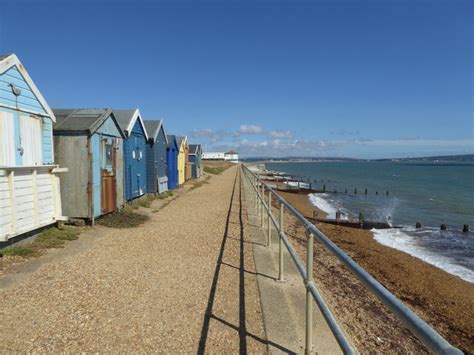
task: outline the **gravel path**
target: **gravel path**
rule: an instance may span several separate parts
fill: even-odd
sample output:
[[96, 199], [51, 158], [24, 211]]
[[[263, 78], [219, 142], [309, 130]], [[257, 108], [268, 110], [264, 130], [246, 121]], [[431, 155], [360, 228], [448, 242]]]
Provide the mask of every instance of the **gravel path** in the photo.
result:
[[27, 278], [9, 289], [0, 290], [2, 301], [0, 309], [0, 351], [45, 352], [131, 352], [260, 352], [267, 351], [251, 246], [245, 234], [246, 227], [240, 199], [240, 180], [235, 166], [219, 176], [212, 177], [208, 183], [171, 202], [167, 207], [152, 216], [152, 220], [137, 228], [121, 230], [107, 229], [107, 236], [97, 241], [93, 248], [56, 262], [45, 264]]

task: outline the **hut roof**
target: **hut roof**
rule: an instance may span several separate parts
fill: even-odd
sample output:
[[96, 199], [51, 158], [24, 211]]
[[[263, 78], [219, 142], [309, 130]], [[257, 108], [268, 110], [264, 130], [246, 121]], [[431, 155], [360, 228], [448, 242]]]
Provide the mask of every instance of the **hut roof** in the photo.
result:
[[176, 136], [176, 139], [178, 146], [182, 144], [184, 140], [185, 143], [187, 141], [187, 137], [185, 136]]
[[16, 66], [27, 83], [31, 90], [53, 122], [57, 122], [55, 116], [52, 110], [31, 78], [18, 58], [15, 54], [2, 54], [0, 57], [0, 74], [5, 72], [12, 67]]
[[164, 129], [163, 122], [163, 120], [146, 120], [144, 121], [143, 121], [148, 134], [150, 139], [156, 140], [160, 130], [163, 127], [166, 143], [168, 146], [168, 137]]
[[177, 140], [175, 135], [167, 135], [168, 144], [168, 148], [174, 141], [175, 143], [177, 148], [179, 148], [178, 145]]
[[145, 134], [145, 139], [148, 140], [148, 134], [138, 109], [114, 109], [113, 112], [119, 125], [124, 132], [129, 135], [133, 128], [137, 120], [139, 120]]
[[121, 135], [125, 137], [123, 132], [117, 123], [111, 109], [103, 108], [88, 108], [86, 109], [52, 109], [56, 117], [56, 122], [53, 127], [53, 131], [74, 132], [85, 132], [91, 134], [95, 132], [111, 114], [120, 131]]
[[228, 155], [233, 154], [238, 154], [236, 151], [232, 150], [229, 151], [224, 154], [230, 154]]
[[199, 150], [201, 150], [201, 145], [199, 144], [190, 144], [189, 147], [189, 153], [190, 155], [194, 155], [198, 154]]

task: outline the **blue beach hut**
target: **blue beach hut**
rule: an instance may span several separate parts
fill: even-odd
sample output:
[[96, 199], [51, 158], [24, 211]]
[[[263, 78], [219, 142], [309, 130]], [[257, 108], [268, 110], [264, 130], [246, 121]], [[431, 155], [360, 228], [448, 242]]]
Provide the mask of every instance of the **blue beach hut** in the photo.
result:
[[191, 166], [191, 170], [192, 178], [197, 179], [195, 178], [199, 178], [202, 174], [202, 148], [200, 144], [190, 144], [189, 147], [189, 161]]
[[167, 153], [167, 163], [168, 189], [177, 189], [179, 185], [178, 180], [178, 160], [179, 148], [177, 140], [175, 135], [167, 135], [168, 142]]
[[56, 119], [54, 114], [18, 58], [14, 54], [0, 55], [0, 241], [4, 242], [14, 237], [54, 223], [59, 220], [63, 220], [59, 188], [59, 178], [58, 173], [64, 171], [56, 165], [52, 143], [52, 127]]
[[124, 162], [125, 184], [125, 200], [130, 201], [146, 193], [146, 149], [148, 138], [147, 132], [138, 109], [130, 110], [112, 110], [120, 127], [125, 134], [126, 138], [124, 142]]
[[167, 162], [167, 151], [168, 139], [163, 126], [163, 121], [161, 120], [150, 121], [146, 120], [144, 123], [149, 136], [146, 154], [147, 166], [147, 193], [165, 193], [168, 189]]
[[87, 219], [93, 224], [97, 217], [115, 211], [123, 206], [123, 143], [124, 135], [115, 118], [111, 109], [102, 109], [53, 109], [57, 120], [53, 128], [56, 161], [69, 170], [61, 176], [61, 197], [64, 213], [70, 217]]

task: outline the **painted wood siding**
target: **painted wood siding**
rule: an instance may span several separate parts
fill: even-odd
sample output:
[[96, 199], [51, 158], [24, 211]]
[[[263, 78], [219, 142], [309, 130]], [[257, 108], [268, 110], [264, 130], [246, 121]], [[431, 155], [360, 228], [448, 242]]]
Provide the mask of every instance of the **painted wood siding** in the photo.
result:
[[167, 148], [165, 134], [162, 126], [154, 143], [147, 144], [147, 192], [152, 193], [162, 193], [168, 191], [167, 160]]
[[168, 184], [168, 188], [171, 189], [176, 189], [178, 186], [178, 169], [177, 164], [178, 156], [178, 152], [175, 145], [173, 143], [168, 150], [167, 148], [167, 159], [168, 167], [167, 165]]
[[57, 177], [46, 168], [23, 171], [5, 170], [0, 170], [0, 240], [6, 241], [9, 237], [30, 231], [50, 224], [56, 222], [56, 216], [60, 215], [60, 206], [57, 194], [59, 181]]
[[139, 120], [137, 120], [129, 136], [126, 140], [124, 144], [125, 177], [125, 197], [127, 201], [129, 201], [142, 195], [146, 192], [146, 141], [144, 132]]
[[[43, 115], [47, 115], [47, 114], [44, 108], [38, 100], [19, 70], [15, 65], [0, 75], [0, 103], [11, 108], [17, 108], [23, 111], [42, 114]], [[21, 89], [21, 93], [17, 98], [13, 93], [9, 84], [14, 84], [17, 88]]]
[[179, 146], [178, 159], [178, 184], [180, 185], [184, 184], [185, 180], [185, 159], [186, 161], [185, 152], [185, 144], [183, 139], [183, 141]]

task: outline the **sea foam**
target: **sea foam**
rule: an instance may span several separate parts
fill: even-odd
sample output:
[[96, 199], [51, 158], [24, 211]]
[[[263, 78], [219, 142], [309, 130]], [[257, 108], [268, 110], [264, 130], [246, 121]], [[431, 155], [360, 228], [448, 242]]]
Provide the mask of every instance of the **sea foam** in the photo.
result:
[[410, 231], [397, 228], [393, 228], [389, 229], [372, 229], [373, 234], [376, 241], [383, 245], [399, 250], [424, 261], [449, 273], [455, 275], [468, 282], [474, 283], [474, 271], [467, 268], [454, 262], [453, 259], [439, 254], [429, 250], [419, 245], [416, 237], [409, 235]]

